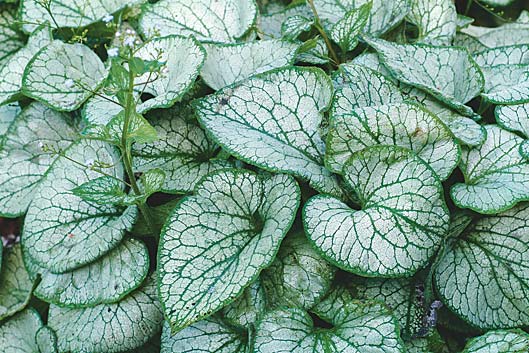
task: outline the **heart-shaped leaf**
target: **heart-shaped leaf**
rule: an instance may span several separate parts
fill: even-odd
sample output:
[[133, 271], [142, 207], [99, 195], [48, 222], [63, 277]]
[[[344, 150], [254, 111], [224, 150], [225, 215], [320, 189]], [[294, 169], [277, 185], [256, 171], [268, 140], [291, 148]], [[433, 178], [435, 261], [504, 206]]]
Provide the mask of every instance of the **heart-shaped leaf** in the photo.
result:
[[456, 26], [457, 14], [455, 5], [452, 0], [411, 0], [411, 8], [409, 13], [406, 18], [418, 27], [418, 41], [424, 43], [442, 45], [450, 45], [456, 31]]
[[502, 353], [523, 352], [529, 350], [529, 335], [523, 331], [518, 329], [516, 330], [504, 330], [490, 331], [469, 341], [465, 347], [464, 351], [461, 353]]
[[351, 114], [333, 115], [330, 123], [331, 127], [327, 136], [327, 143], [326, 164], [333, 171], [340, 172], [344, 164], [353, 153], [374, 145], [395, 145], [410, 149], [431, 166], [441, 180], [446, 179], [457, 165], [460, 157], [460, 149], [449, 129], [434, 115], [416, 104], [408, 103], [375, 106], [354, 109]]
[[465, 178], [465, 183], [458, 183], [452, 186], [451, 197], [459, 207], [468, 208], [480, 213], [491, 214], [500, 212], [510, 208], [520, 201], [529, 200], [529, 162], [522, 157], [519, 151], [523, 139], [512, 133], [493, 125], [486, 126], [487, 138], [483, 145], [473, 148], [463, 148], [460, 167]]
[[408, 150], [393, 146], [376, 146], [354, 153], [343, 168], [344, 181], [360, 204], [361, 210], [354, 210], [338, 199], [325, 195], [318, 195], [310, 199], [305, 205], [303, 211], [304, 226], [309, 238], [326, 259], [346, 270], [363, 275], [392, 277], [413, 275], [417, 270], [426, 264], [448, 230], [449, 214], [442, 195], [442, 186], [435, 172], [425, 163]]
[[456, 47], [436, 46], [422, 44], [408, 45], [403, 45], [375, 39], [367, 39], [368, 43], [377, 50], [381, 60], [395, 78], [402, 82], [426, 91], [439, 100], [466, 115], [473, 115], [472, 108], [463, 105], [482, 92], [484, 85], [484, 78], [478, 66], [465, 49]]
[[53, 343], [49, 341], [54, 339], [53, 332], [48, 332], [47, 336], [42, 335], [39, 340], [36, 339], [39, 331], [44, 327], [40, 317], [36, 310], [32, 309], [27, 309], [0, 325], [0, 346], [4, 353], [57, 353]]
[[83, 352], [100, 353], [115, 353], [133, 349], [141, 346], [146, 343], [162, 329], [163, 316], [158, 299], [155, 281], [152, 275], [146, 281], [143, 286], [130, 294], [119, 302], [112, 304], [103, 304], [92, 307], [80, 309], [70, 308], [61, 308], [54, 305], [50, 306], [48, 325], [58, 333], [58, 345], [61, 352], [79, 353]]
[[57, 156], [47, 152], [48, 147], [57, 150], [63, 150], [69, 146], [77, 136], [76, 132], [70, 121], [69, 117], [53, 110], [40, 103], [36, 102], [26, 107], [15, 119], [8, 129], [0, 150], [0, 167], [3, 171], [0, 175], [0, 213], [5, 216], [16, 217], [25, 213], [44, 175], [55, 160]]
[[60, 111], [73, 111], [80, 107], [100, 86], [108, 74], [103, 63], [95, 53], [83, 44], [69, 44], [56, 40], [42, 49], [29, 61], [25, 68], [22, 80], [22, 92], [29, 97], [36, 99]]
[[71, 190], [77, 186], [100, 176], [97, 172], [72, 162], [72, 160], [82, 163], [93, 163], [97, 161], [110, 166], [104, 172], [118, 178], [123, 178], [124, 174], [117, 151], [107, 144], [94, 140], [82, 140], [64, 151], [65, 156], [57, 159], [36, 191], [25, 219], [22, 241], [23, 247], [33, 261], [55, 273], [67, 272], [96, 260], [119, 244], [126, 231], [133, 227], [137, 212], [136, 207], [130, 207], [125, 210], [111, 205], [99, 205], [87, 202], [74, 195]]
[[244, 161], [274, 172], [290, 173], [308, 180], [312, 186], [320, 191], [339, 195], [340, 191], [336, 178], [323, 167], [324, 143], [320, 135], [320, 128], [323, 112], [328, 109], [332, 96], [332, 83], [322, 70], [315, 68], [285, 68], [255, 76], [234, 87], [229, 87], [195, 102], [199, 120], [204, 127], [222, 147], [235, 156]]
[[162, 0], [156, 3], [144, 5], [139, 25], [144, 33], [151, 33], [157, 30], [162, 36], [174, 34], [187, 35], [193, 35], [200, 41], [211, 41], [225, 43], [234, 42], [245, 35], [254, 23], [257, 13], [257, 7], [253, 0], [226, 0], [222, 1], [210, 0], [198, 0], [190, 3], [186, 0]]
[[184, 198], [177, 206], [166, 224], [162, 233], [158, 257], [159, 263], [159, 289], [165, 312], [175, 332], [209, 315], [233, 301], [257, 276], [261, 270], [272, 262], [283, 238], [293, 222], [299, 203], [299, 189], [294, 179], [284, 175], [262, 178], [248, 171], [226, 170], [209, 174], [196, 186], [195, 195]]
[[207, 58], [200, 74], [204, 81], [212, 88], [216, 90], [243, 80], [253, 75], [268, 71], [276, 68], [292, 65], [299, 45], [290, 42], [279, 40], [264, 40], [253, 42], [234, 44], [204, 44], [207, 54]]
[[435, 281], [438, 292], [447, 306], [468, 322], [480, 328], [507, 328], [529, 325], [529, 313], [526, 309], [529, 305], [529, 235], [529, 205], [521, 204], [505, 212], [478, 220], [464, 231], [454, 242], [450, 249], [441, 260], [435, 272]]
[[44, 301], [62, 306], [78, 308], [116, 302], [141, 285], [147, 275], [149, 268], [149, 258], [147, 249], [144, 244], [136, 240], [127, 240], [104, 256], [92, 263], [68, 273], [60, 274], [54, 274], [48, 271], [40, 271], [42, 280], [35, 289], [35, 295]]

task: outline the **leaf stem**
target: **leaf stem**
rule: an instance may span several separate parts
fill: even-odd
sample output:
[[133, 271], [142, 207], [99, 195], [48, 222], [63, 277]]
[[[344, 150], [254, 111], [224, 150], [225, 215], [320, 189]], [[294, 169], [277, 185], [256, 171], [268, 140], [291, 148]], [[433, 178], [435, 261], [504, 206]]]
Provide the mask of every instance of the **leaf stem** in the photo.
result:
[[313, 0], [306, 0], [309, 5], [311, 9], [314, 16], [314, 26], [318, 31], [324, 40], [332, 59], [337, 67], [340, 63], [340, 61], [336, 53], [332, 47], [332, 43], [330, 41], [321, 24], [321, 21], [314, 4]]

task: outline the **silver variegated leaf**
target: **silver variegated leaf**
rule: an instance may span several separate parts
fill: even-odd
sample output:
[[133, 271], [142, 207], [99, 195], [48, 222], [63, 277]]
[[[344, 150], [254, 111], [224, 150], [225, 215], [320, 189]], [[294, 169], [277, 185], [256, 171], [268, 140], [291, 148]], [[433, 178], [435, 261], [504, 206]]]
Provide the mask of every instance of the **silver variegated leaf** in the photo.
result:
[[442, 45], [449, 45], [456, 33], [456, 28], [457, 14], [455, 5], [452, 0], [411, 0], [411, 9], [406, 18], [417, 26], [419, 32], [418, 37], [418, 41], [424, 43]]
[[490, 331], [469, 341], [465, 347], [464, 351], [461, 353], [510, 353], [517, 352], [521, 353], [529, 350], [529, 335], [523, 331], [518, 329], [516, 330], [502, 330]]

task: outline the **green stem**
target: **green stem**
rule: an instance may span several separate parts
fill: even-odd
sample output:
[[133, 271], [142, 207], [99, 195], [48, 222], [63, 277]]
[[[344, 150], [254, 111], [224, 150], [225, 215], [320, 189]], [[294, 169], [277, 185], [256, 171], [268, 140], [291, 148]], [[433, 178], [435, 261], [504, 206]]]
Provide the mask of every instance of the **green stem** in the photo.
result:
[[306, 0], [309, 5], [313, 13], [314, 17], [314, 25], [324, 40], [332, 59], [337, 67], [340, 63], [340, 61], [336, 53], [332, 47], [332, 43], [330, 41], [321, 24], [321, 21], [318, 14], [314, 4], [313, 0]]

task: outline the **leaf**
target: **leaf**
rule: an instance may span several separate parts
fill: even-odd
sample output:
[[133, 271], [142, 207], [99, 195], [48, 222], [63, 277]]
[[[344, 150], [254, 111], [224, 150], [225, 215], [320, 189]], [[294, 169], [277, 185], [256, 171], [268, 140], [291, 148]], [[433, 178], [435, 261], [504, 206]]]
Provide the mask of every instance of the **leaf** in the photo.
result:
[[501, 47], [520, 44], [529, 44], [529, 24], [524, 18], [524, 12], [522, 12], [517, 20], [513, 22], [509, 22], [497, 27], [479, 27], [471, 25], [461, 30], [462, 32], [475, 38], [486, 47], [493, 48]]
[[[36, 192], [25, 219], [22, 243], [24, 249], [35, 262], [55, 273], [67, 272], [94, 261], [118, 245], [127, 230], [131, 229], [137, 214], [136, 207], [130, 207], [124, 210], [111, 205], [100, 205], [89, 203], [74, 195], [71, 190], [84, 182], [97, 178], [100, 174], [76, 164], [65, 158], [59, 158], [48, 172]], [[124, 174], [117, 151], [107, 144], [94, 140], [80, 140], [65, 151], [65, 156], [76, 161], [98, 161], [112, 165], [104, 172], [122, 179]]]
[[218, 146], [209, 139], [194, 119], [194, 114], [187, 105], [178, 105], [169, 110], [154, 111], [148, 116], [160, 139], [147, 144], [138, 144], [133, 146], [134, 164], [134, 170], [141, 172], [156, 168], [160, 169], [167, 175], [161, 191], [168, 193], [187, 193], [192, 192], [197, 182], [208, 173], [231, 166], [230, 162], [214, 158], [219, 150]]
[[403, 45], [375, 39], [366, 39], [371, 46], [376, 49], [381, 60], [395, 78], [404, 83], [428, 92], [436, 98], [465, 115], [473, 115], [472, 108], [463, 105], [482, 92], [484, 85], [484, 78], [479, 68], [465, 49], [456, 47], [431, 46], [423, 44]]
[[17, 27], [14, 23], [17, 15], [15, 6], [5, 5], [1, 4], [0, 7], [0, 43], [2, 43], [0, 50], [0, 67], [2, 67], [9, 63], [10, 58], [19, 50], [24, 47], [23, 36], [18, 31]]
[[140, 178], [141, 184], [144, 190], [143, 189], [145, 199], [157, 192], [161, 190], [164, 184], [166, 176], [164, 171], [158, 168], [148, 170], [142, 174]]
[[483, 50], [477, 53], [473, 54], [473, 58], [480, 67], [504, 65], [529, 64], [529, 44], [524, 45], [516, 45], [504, 47]]
[[289, 19], [294, 17], [310, 19], [313, 15], [311, 10], [306, 3], [300, 3], [271, 13], [265, 14], [260, 14], [257, 21], [258, 33], [261, 39], [280, 38], [283, 36], [283, 26]]
[[[332, 323], [333, 329], [323, 329], [314, 326], [313, 318], [306, 312], [297, 308], [284, 308], [267, 313], [257, 328], [255, 343], [255, 353], [261, 353], [273, 352], [278, 353], [322, 353], [331, 351], [347, 353], [366, 352], [381, 353], [404, 352], [402, 344], [398, 335], [398, 329], [395, 321], [388, 310], [380, 304], [369, 302], [364, 303], [353, 301], [346, 304], [335, 304], [334, 316], [324, 318]], [[318, 307], [314, 311], [320, 318]]]
[[261, 273], [261, 281], [265, 290], [267, 300], [270, 306], [277, 307], [285, 306], [309, 309], [318, 303], [329, 290], [334, 277], [335, 271], [334, 267], [329, 264], [316, 252], [308, 241], [303, 233], [297, 233], [285, 239], [274, 262]]
[[171, 353], [175, 352], [184, 353], [212, 352], [219, 353], [245, 353], [249, 351], [246, 342], [246, 337], [241, 337], [241, 334], [227, 325], [221, 320], [215, 317], [213, 317], [198, 322], [173, 335], [171, 333], [171, 329], [168, 323], [163, 324], [161, 353]]
[[[136, 52], [136, 56], [145, 60], [157, 60], [166, 63], [161, 75], [155, 79], [148, 73], [136, 78], [135, 81], [141, 91], [145, 87], [144, 92], [150, 94], [155, 97], [138, 104], [137, 111], [140, 113], [144, 113], [155, 108], [167, 108], [173, 105], [176, 101], [180, 100], [183, 96], [192, 86], [201, 69], [205, 59], [206, 52], [199, 43], [193, 38], [186, 38], [178, 36], [166, 36], [168, 37], [156, 38], [148, 42]], [[153, 80], [154, 81], [145, 85], [140, 85]], [[155, 6], [160, 4], [165, 1], [157, 2]], [[159, 57], [157, 53], [161, 53]]]
[[26, 107], [15, 119], [8, 129], [0, 150], [0, 191], [0, 213], [5, 216], [16, 217], [25, 213], [37, 190], [45, 174], [58, 156], [44, 151], [44, 146], [62, 150], [68, 147], [73, 142], [77, 135], [69, 117], [62, 113], [54, 111], [40, 103], [35, 102]]
[[39, 347], [35, 339], [37, 332], [43, 325], [38, 313], [33, 309], [28, 309], [18, 314], [9, 320], [4, 322], [0, 326], [0, 347], [2, 347], [4, 353], [30, 353], [41, 352]]
[[72, 189], [73, 195], [80, 197], [83, 201], [92, 202], [101, 205], [111, 204], [112, 205], [127, 205], [134, 204], [134, 197], [129, 198], [123, 189], [123, 183], [120, 181], [108, 176], [103, 176], [84, 183]]
[[224, 307], [221, 312], [222, 317], [230, 324], [245, 328], [255, 324], [261, 316], [267, 309], [267, 301], [266, 294], [260, 279], [258, 279], [249, 285], [237, 299], [232, 303]]
[[[157, 137], [157, 132], [141, 114], [134, 113], [129, 117], [128, 126], [128, 130], [126, 134], [128, 144], [136, 143], [147, 143], [156, 141]], [[125, 111], [121, 111], [109, 121], [105, 128], [101, 130], [103, 132], [101, 136], [105, 142], [107, 141], [117, 146], [121, 146], [122, 142], [122, 136], [123, 136], [126, 118]], [[94, 136], [99, 137], [97, 133]], [[98, 127], [96, 127], [97, 132]]]
[[20, 107], [18, 103], [12, 103], [10, 104], [5, 104], [0, 106], [0, 140], [3, 139], [9, 128], [12, 123], [20, 112], [21, 111]]
[[366, 276], [395, 277], [410, 276], [427, 263], [447, 231], [449, 223], [449, 214], [442, 195], [442, 185], [433, 170], [411, 152], [403, 148], [391, 146], [376, 146], [354, 153], [343, 168], [344, 180], [348, 188], [360, 202], [361, 210], [354, 210], [338, 199], [325, 195], [318, 195], [310, 199], [305, 205], [303, 211], [303, 220], [306, 233], [317, 249], [327, 260], [344, 270]]
[[320, 127], [324, 111], [328, 109], [332, 96], [332, 86], [330, 80], [319, 68], [284, 68], [262, 74], [249, 79], [238, 85], [226, 88], [202, 99], [194, 101], [199, 121], [217, 143], [230, 153], [243, 161], [272, 172], [290, 173], [307, 180], [317, 190], [337, 195], [341, 193], [336, 178], [323, 167], [324, 143], [320, 135]]
[[142, 287], [133, 292], [119, 302], [112, 304], [103, 304], [88, 308], [81, 309], [61, 308], [54, 305], [50, 305], [49, 320], [49, 326], [61, 334], [58, 337], [58, 345], [61, 352], [70, 352], [112, 353], [136, 348], [146, 343], [159, 332], [163, 321], [163, 317], [156, 291], [156, 286], [153, 276], [150, 276]]
[[353, 9], [356, 9], [367, 3], [372, 2], [371, 15], [364, 31], [374, 36], [379, 36], [387, 32], [398, 25], [404, 18], [410, 9], [408, 0], [396, 0], [392, 1], [378, 0], [313, 0], [318, 14], [321, 19], [332, 24], [336, 23], [345, 17], [346, 13]]
[[254, 23], [257, 13], [256, 4], [251, 0], [227, 0], [223, 1], [205, 0], [194, 1], [192, 4], [185, 0], [162, 0], [154, 4], [149, 4], [144, 6], [139, 22], [141, 30], [145, 33], [151, 32], [157, 27], [162, 36], [174, 34], [178, 34], [187, 36], [192, 35], [200, 41], [210, 41], [224, 43], [234, 42], [244, 36]]
[[304, 32], [310, 31], [314, 23], [313, 19], [298, 15], [292, 16], [288, 18], [282, 23], [281, 28], [281, 32], [284, 38], [290, 40], [294, 40]]
[[126, 240], [104, 256], [94, 262], [73, 271], [61, 274], [54, 274], [50, 272], [41, 273], [42, 280], [35, 289], [35, 295], [44, 301], [64, 307], [79, 308], [118, 302], [128, 294], [140, 286], [146, 277], [149, 269], [149, 258], [146, 246], [138, 240]]
[[37, 332], [35, 339], [38, 350], [39, 353], [58, 353], [57, 344], [57, 338], [55, 332], [47, 326], [42, 326]]
[[506, 353], [517, 352], [521, 353], [525, 351], [529, 350], [529, 335], [523, 331], [518, 329], [516, 330], [504, 330], [490, 331], [483, 335], [472, 339], [467, 344], [463, 352], [464, 353]]
[[456, 27], [457, 15], [456, 8], [452, 0], [411, 0], [411, 9], [407, 17], [408, 20], [416, 25], [419, 31], [418, 38], [419, 42], [436, 45], [450, 45], [456, 33]]
[[28, 32], [32, 31], [37, 24], [45, 22], [56, 23], [60, 27], [84, 27], [99, 21], [105, 16], [116, 12], [139, 1], [113, 0], [56, 0], [50, 1], [50, 10], [53, 15], [53, 20], [44, 7], [36, 0], [21, 0], [20, 16], [23, 24], [22, 28]]
[[529, 83], [527, 82], [529, 78], [529, 65], [498, 65], [482, 67], [481, 69], [485, 78], [485, 86], [484, 91], [481, 96], [487, 101], [497, 104], [516, 104], [529, 102]]
[[308, 63], [316, 65], [325, 64], [329, 62], [328, 51], [327, 47], [324, 40], [320, 37], [316, 37], [312, 39], [305, 42], [304, 44], [309, 46], [304, 48], [307, 49], [303, 51], [301, 47], [297, 56], [296, 60], [300, 62]]
[[24, 70], [22, 81], [22, 91], [24, 95], [42, 102], [59, 111], [72, 111], [78, 108], [96, 91], [106, 78], [107, 72], [102, 62], [97, 55], [86, 46], [81, 44], [67, 44], [56, 39], [50, 44], [40, 50], [29, 62]]
[[272, 262], [283, 238], [293, 222], [299, 203], [300, 191], [294, 179], [284, 175], [262, 178], [248, 171], [238, 170], [226, 170], [210, 174], [204, 178], [195, 188], [195, 195], [184, 198], [176, 207], [162, 232], [158, 256], [159, 264], [159, 289], [166, 316], [175, 332], [213, 313], [225, 305], [234, 301], [257, 276], [261, 270]]
[[463, 148], [460, 168], [465, 178], [465, 183], [458, 183], [452, 186], [451, 197], [458, 207], [471, 209], [479, 213], [490, 214], [501, 212], [510, 208], [520, 201], [529, 200], [529, 187], [528, 182], [529, 164], [518, 152], [523, 139], [512, 133], [493, 125], [486, 125], [487, 139], [481, 146], [472, 148]]
[[410, 149], [431, 166], [442, 181], [448, 178], [459, 162], [461, 152], [459, 147], [450, 131], [436, 116], [416, 104], [408, 103], [399, 103], [388, 105], [382, 105], [375, 107], [366, 107], [354, 109], [351, 114], [333, 115], [330, 123], [331, 127], [327, 136], [327, 145], [326, 164], [331, 170], [339, 173], [345, 163], [353, 153], [374, 145], [393, 145]]
[[529, 137], [529, 103], [525, 103], [523, 104], [513, 105], [497, 106], [495, 110], [495, 115], [497, 123], [503, 128], [513, 132], [521, 133], [524, 137]]
[[0, 274], [0, 321], [25, 308], [30, 299], [33, 287], [33, 281], [30, 279], [23, 262], [21, 248], [20, 244], [16, 244], [12, 248], [8, 248], [4, 250], [2, 270]]
[[445, 304], [454, 312], [473, 325], [482, 328], [507, 328], [529, 325], [529, 314], [526, 309], [529, 304], [529, 247], [529, 233], [527, 233], [529, 209], [527, 204], [522, 204], [505, 212], [480, 219], [466, 229], [463, 235], [458, 238], [440, 262], [435, 273], [435, 281], [437, 290]]
[[293, 64], [296, 53], [299, 45], [285, 41], [279, 40], [264, 40], [262, 41], [234, 44], [204, 44], [207, 54], [207, 58], [200, 74], [203, 80], [213, 89], [217, 90], [229, 85], [239, 82], [253, 75]]
[[333, 25], [330, 31], [330, 36], [334, 42], [338, 44], [344, 54], [345, 52], [351, 51], [358, 45], [358, 36], [367, 24], [372, 6], [372, 2], [367, 2], [361, 6], [347, 12], [342, 19], [341, 19]]
[[1, 65], [0, 72], [0, 104], [4, 104], [17, 98], [20, 94], [22, 87], [22, 82], [24, 70], [30, 60], [40, 49], [50, 44], [52, 40], [52, 35], [50, 30], [47, 26], [43, 26], [36, 29], [29, 38], [26, 46], [22, 48], [12, 55], [9, 60], [5, 65]]

